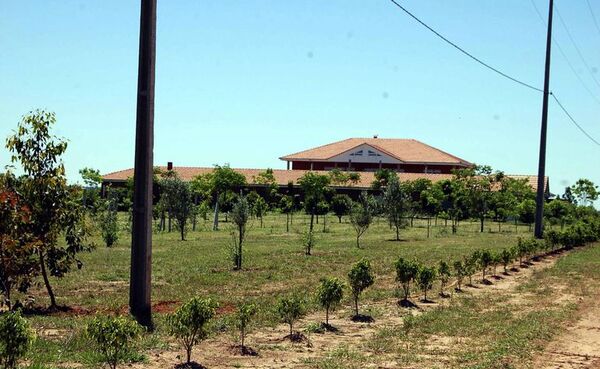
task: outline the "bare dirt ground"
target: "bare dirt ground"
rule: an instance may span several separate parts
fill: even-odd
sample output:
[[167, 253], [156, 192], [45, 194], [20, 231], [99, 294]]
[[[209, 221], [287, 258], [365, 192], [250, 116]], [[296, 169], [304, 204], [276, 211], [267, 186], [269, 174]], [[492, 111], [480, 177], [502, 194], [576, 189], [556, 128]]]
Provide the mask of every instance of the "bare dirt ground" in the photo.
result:
[[584, 306], [582, 310], [581, 318], [577, 321], [555, 340], [548, 345], [543, 355], [539, 356], [537, 367], [545, 369], [600, 369], [600, 301], [595, 299]]
[[[249, 335], [246, 344], [258, 352], [258, 356], [242, 356], [233, 348], [236, 343], [235, 338], [228, 334], [221, 334], [203, 342], [195, 348], [192, 357], [194, 361], [202, 364], [193, 368], [229, 368], [308, 368], [307, 359], [324, 357], [329, 352], [338, 347], [359, 348], [372, 335], [385, 327], [395, 327], [401, 325], [403, 315], [430, 310], [447, 303], [449, 299], [436, 298], [436, 303], [417, 303], [417, 309], [408, 310], [398, 307], [396, 298], [361, 304], [361, 310], [374, 312], [375, 321], [371, 323], [357, 323], [350, 320], [351, 310], [346, 307], [334, 312], [330, 319], [330, 324], [337, 328], [337, 332], [306, 334], [307, 339], [300, 343], [293, 343], [283, 338], [289, 333], [289, 327], [285, 325], [257, 330]], [[596, 318], [600, 313], [600, 302], [588, 309], [580, 320], [563, 335], [549, 346], [546, 354], [540, 357], [536, 366], [544, 369], [557, 368], [600, 368], [600, 321]], [[549, 256], [525, 268], [494, 279], [492, 285], [466, 289], [469, 293], [476, 294], [497, 289], [510, 296], [510, 301], [517, 304], [526, 299], [516, 288], [525, 281], [536, 271], [552, 266], [560, 256]], [[157, 369], [172, 368], [182, 361], [184, 353], [174, 341], [169, 349], [149, 353], [149, 363], [130, 365], [133, 368], [144, 368]], [[321, 322], [324, 317], [321, 311], [308, 316], [297, 323], [295, 327], [302, 331], [308, 324]], [[393, 360], [381, 367], [391, 368], [398, 366]], [[415, 297], [412, 301], [420, 301]], [[571, 300], [567, 295], [566, 300]]]

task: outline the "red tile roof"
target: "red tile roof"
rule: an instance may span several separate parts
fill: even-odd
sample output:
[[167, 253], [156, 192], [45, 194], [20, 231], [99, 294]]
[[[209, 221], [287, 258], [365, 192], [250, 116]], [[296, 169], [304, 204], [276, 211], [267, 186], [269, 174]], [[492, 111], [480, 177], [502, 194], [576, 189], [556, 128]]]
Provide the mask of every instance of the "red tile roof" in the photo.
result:
[[345, 140], [328, 144], [281, 157], [280, 160], [291, 161], [310, 161], [327, 160], [353, 149], [361, 145], [366, 144], [379, 150], [402, 162], [411, 163], [443, 164], [463, 166], [471, 166], [470, 162], [413, 139], [360, 138], [350, 138]]
[[[307, 170], [287, 170], [273, 169], [273, 174], [278, 185], [285, 186], [292, 182], [295, 186], [300, 178], [309, 171]], [[422, 178], [426, 178], [430, 180], [434, 183], [440, 181], [453, 178], [453, 174], [413, 173], [398, 173], [400, 181], [411, 181]], [[181, 179], [188, 181], [199, 175], [212, 172], [214, 168], [210, 167], [172, 167]], [[102, 177], [105, 182], [122, 182], [133, 176], [134, 170], [133, 168], [106, 174]], [[360, 175], [359, 183], [346, 185], [338, 187], [348, 187], [360, 189], [365, 189], [370, 187], [375, 178], [373, 172], [358, 172]], [[265, 171], [265, 169], [233, 168], [236, 172], [243, 174], [246, 178], [247, 183], [251, 184], [255, 183], [254, 178], [260, 173]], [[537, 190], [537, 176], [517, 175], [507, 175], [510, 177], [518, 179], [526, 179], [533, 189]], [[316, 173], [326, 175], [330, 171], [312, 171]], [[548, 189], [548, 177], [545, 178], [546, 191]], [[167, 167], [161, 165], [160, 169], [166, 171]]]

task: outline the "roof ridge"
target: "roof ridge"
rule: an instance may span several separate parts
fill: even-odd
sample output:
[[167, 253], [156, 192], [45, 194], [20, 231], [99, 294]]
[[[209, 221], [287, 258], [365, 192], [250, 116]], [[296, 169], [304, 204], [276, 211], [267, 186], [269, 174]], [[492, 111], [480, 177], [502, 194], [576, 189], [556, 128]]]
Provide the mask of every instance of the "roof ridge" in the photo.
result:
[[351, 140], [360, 139], [362, 138], [347, 138], [345, 139], [318, 146], [308, 149], [307, 149], [297, 152], [285, 155], [279, 158], [281, 161], [284, 158], [300, 154], [309, 151], [318, 149], [336, 144]]

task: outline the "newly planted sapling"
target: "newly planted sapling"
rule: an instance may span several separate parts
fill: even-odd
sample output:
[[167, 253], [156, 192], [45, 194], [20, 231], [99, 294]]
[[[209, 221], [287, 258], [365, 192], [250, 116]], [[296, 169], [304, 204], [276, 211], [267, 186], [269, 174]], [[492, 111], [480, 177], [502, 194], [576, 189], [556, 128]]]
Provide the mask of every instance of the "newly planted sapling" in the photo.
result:
[[420, 265], [415, 261], [408, 260], [403, 258], [399, 258], [395, 263], [396, 275], [396, 281], [400, 283], [402, 287], [404, 293], [403, 300], [404, 304], [408, 302], [410, 293], [410, 282], [416, 280], [419, 273]]
[[254, 352], [248, 349], [245, 345], [245, 338], [249, 329], [252, 318], [255, 316], [258, 310], [255, 304], [251, 303], [245, 303], [240, 305], [239, 304], [237, 311], [235, 315], [235, 322], [236, 326], [239, 331], [240, 335], [240, 347], [242, 355], [248, 354]]
[[444, 261], [440, 261], [438, 268], [438, 273], [440, 281], [441, 286], [440, 287], [440, 296], [442, 297], [446, 297], [448, 296], [445, 291], [446, 287], [449, 282], [452, 273], [451, 272], [450, 267], [448, 263]]
[[339, 304], [342, 299], [343, 295], [343, 289], [344, 287], [343, 282], [336, 278], [326, 278], [321, 280], [321, 283], [317, 291], [317, 299], [319, 303], [326, 310], [325, 328], [330, 328], [329, 321], [329, 314], [330, 310], [334, 309]]
[[306, 314], [306, 304], [303, 298], [298, 295], [293, 295], [291, 296], [283, 297], [279, 299], [276, 305], [276, 311], [282, 322], [288, 324], [290, 330], [289, 339], [293, 341], [298, 341], [302, 337], [300, 333], [294, 333], [293, 326], [295, 322]]
[[479, 256], [478, 260], [480, 269], [481, 267], [482, 273], [482, 280], [485, 284], [486, 280], [486, 270], [492, 265], [493, 261], [493, 257], [492, 253], [488, 250], [483, 250], [479, 252]]
[[364, 259], [354, 264], [348, 275], [350, 285], [353, 297], [355, 310], [355, 314], [354, 319], [361, 319], [361, 315], [359, 314], [358, 303], [359, 298], [362, 292], [367, 288], [371, 286], [374, 282], [374, 277], [371, 268], [370, 261]]
[[206, 325], [214, 315], [217, 305], [213, 300], [195, 297], [183, 305], [173, 313], [167, 316], [167, 322], [170, 334], [180, 341], [186, 351], [186, 362], [188, 365], [191, 361], [191, 355], [193, 347], [202, 340], [206, 338], [208, 333], [206, 329]]
[[87, 325], [86, 334], [93, 342], [96, 350], [101, 356], [104, 362], [108, 364], [109, 368], [115, 369], [118, 363], [124, 361], [132, 350], [135, 341], [143, 330], [135, 321], [124, 317], [96, 317]]
[[25, 355], [31, 346], [34, 338], [33, 333], [26, 319], [22, 317], [20, 312], [11, 311], [3, 313], [0, 317], [0, 363], [4, 369], [16, 369], [18, 360]]
[[420, 267], [418, 273], [417, 280], [419, 287], [424, 294], [424, 298], [423, 302], [428, 302], [427, 297], [427, 293], [432, 287], [437, 275], [437, 270], [433, 267]]
[[457, 281], [457, 285], [456, 290], [458, 291], [462, 291], [462, 285], [463, 281], [467, 274], [465, 267], [465, 263], [460, 260], [458, 260], [453, 263], [454, 274], [456, 275]]
[[513, 259], [513, 255], [510, 249], [504, 249], [500, 252], [499, 256], [504, 269], [504, 274], [507, 275], [508, 273], [508, 267], [510, 263], [511, 263]]

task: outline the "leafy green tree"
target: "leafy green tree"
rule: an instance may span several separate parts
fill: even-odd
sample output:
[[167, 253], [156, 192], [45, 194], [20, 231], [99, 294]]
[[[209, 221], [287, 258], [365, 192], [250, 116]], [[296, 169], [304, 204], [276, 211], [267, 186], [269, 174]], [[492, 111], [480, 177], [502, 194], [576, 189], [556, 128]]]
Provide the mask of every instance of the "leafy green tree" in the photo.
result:
[[491, 167], [487, 166], [473, 166], [475, 167], [462, 169], [455, 172], [457, 180], [463, 183], [466, 197], [471, 214], [480, 221], [480, 232], [484, 232], [484, 224], [485, 218], [490, 209], [494, 192], [493, 191], [504, 175], [500, 172], [492, 173]]
[[243, 255], [243, 245], [246, 234], [246, 227], [250, 214], [250, 208], [247, 199], [241, 195], [234, 205], [231, 214], [232, 221], [236, 228], [233, 239], [233, 244], [232, 257], [235, 269], [239, 271], [242, 267]]
[[192, 182], [192, 189], [196, 192], [202, 195], [202, 197], [211, 199], [214, 206], [213, 230], [218, 230], [219, 214], [219, 208], [221, 205], [226, 206], [229, 201], [233, 199], [233, 195], [236, 190], [246, 185], [246, 178], [241, 174], [232, 169], [227, 164], [222, 166], [216, 165], [212, 172], [197, 176]]
[[283, 195], [280, 201], [280, 208], [282, 213], [286, 214], [286, 232], [289, 232], [290, 218], [293, 212], [294, 208], [294, 202], [292, 197], [288, 195]]
[[420, 289], [424, 294], [424, 299], [423, 301], [427, 302], [427, 293], [432, 287], [435, 280], [437, 276], [437, 271], [435, 267], [429, 267], [425, 266], [420, 268], [417, 277], [417, 281]]
[[160, 200], [169, 214], [169, 218], [175, 219], [180, 232], [181, 240], [184, 241], [187, 230], [187, 224], [193, 212], [194, 206], [191, 189], [189, 184], [181, 179], [176, 175], [171, 175], [160, 180], [160, 185], [162, 192]]
[[531, 224], [535, 222], [535, 213], [536, 205], [535, 200], [529, 199], [525, 199], [517, 206], [517, 210], [520, 221], [526, 224], [531, 228]]
[[439, 188], [442, 194], [441, 212], [447, 215], [452, 222], [452, 233], [454, 234], [457, 232], [458, 222], [468, 214], [468, 198], [466, 195], [466, 190], [464, 181], [454, 180], [444, 180], [436, 182], [435, 186]]
[[318, 202], [316, 208], [317, 222], [318, 224], [318, 216], [322, 216], [323, 222], [323, 232], [327, 231], [326, 230], [326, 217], [330, 209], [329, 203], [325, 200], [323, 200]]
[[440, 290], [440, 296], [445, 297], [446, 295], [445, 290], [450, 280], [450, 278], [452, 274], [450, 266], [447, 262], [443, 261], [440, 261], [439, 263], [437, 272], [440, 280], [441, 285]]
[[504, 269], [504, 274], [508, 274], [508, 267], [512, 261], [514, 256], [510, 249], [503, 249], [500, 253], [500, 259], [503, 265]]
[[352, 205], [352, 209], [350, 213], [350, 221], [356, 233], [356, 244], [357, 248], [360, 248], [360, 237], [367, 231], [373, 220], [373, 214], [374, 204], [373, 197], [365, 192], [363, 192], [358, 202]]
[[0, 174], [0, 292], [4, 295], [3, 303], [12, 310], [12, 302], [11, 298], [13, 289], [17, 289], [21, 292], [27, 291], [39, 270], [34, 255], [36, 240], [30, 238], [27, 231], [29, 226], [30, 210], [19, 192], [20, 182], [11, 172]]
[[[79, 268], [83, 265], [77, 258], [78, 253], [93, 249], [93, 244], [86, 242], [89, 230], [85, 222], [84, 212], [76, 188], [67, 186], [64, 166], [61, 158], [67, 148], [67, 142], [52, 135], [50, 131], [56, 120], [54, 113], [38, 110], [23, 117], [13, 135], [7, 139], [7, 147], [12, 153], [12, 162], [19, 162], [24, 172], [23, 183], [21, 190], [26, 203], [30, 210], [28, 232], [32, 238], [38, 241], [36, 249], [41, 274], [53, 308], [57, 306], [56, 299], [48, 276], [63, 277], [75, 263]], [[65, 235], [65, 243], [57, 242], [61, 235]]]
[[295, 321], [303, 317], [306, 313], [306, 304], [304, 300], [301, 296], [297, 295], [291, 295], [279, 299], [276, 305], [276, 311], [282, 322], [289, 325], [290, 333], [289, 338], [294, 341], [293, 323], [294, 325]]
[[340, 224], [342, 221], [342, 216], [349, 215], [352, 205], [352, 199], [348, 195], [344, 194], [337, 194], [332, 197], [331, 204], [331, 209], [338, 218]]
[[309, 231], [312, 232], [314, 227], [314, 218], [317, 213], [317, 207], [319, 202], [323, 201], [329, 192], [330, 178], [326, 175], [320, 175], [313, 172], [308, 172], [298, 180], [298, 183], [302, 189], [304, 196], [304, 206], [306, 213], [310, 214], [310, 222]]
[[125, 360], [132, 349], [135, 341], [139, 336], [142, 330], [140, 326], [134, 321], [130, 319], [122, 317], [96, 317], [89, 322], [86, 329], [86, 335], [90, 338], [94, 345], [95, 349], [102, 357], [104, 362], [108, 364], [110, 369], [116, 369], [117, 364]]
[[416, 280], [419, 274], [419, 271], [421, 267], [419, 263], [415, 261], [409, 260], [401, 257], [395, 262], [396, 276], [396, 281], [400, 283], [404, 292], [403, 299], [404, 302], [408, 302], [410, 294], [410, 283]]
[[358, 301], [360, 296], [364, 290], [373, 285], [374, 281], [374, 276], [371, 267], [370, 263], [367, 259], [363, 259], [353, 265], [348, 275], [350, 285], [354, 302], [355, 312], [355, 317], [359, 317]]
[[198, 297], [193, 298], [167, 317], [167, 322], [170, 334], [180, 341], [186, 351], [186, 363], [190, 365], [192, 350], [194, 346], [207, 337], [206, 325], [215, 314], [217, 304], [209, 298], [206, 299]]
[[316, 244], [316, 239], [314, 235], [314, 233], [309, 230], [305, 232], [303, 240], [303, 243], [305, 251], [305, 255], [311, 255], [312, 250]]
[[493, 257], [492, 253], [488, 250], [487, 249], [479, 252], [479, 258], [478, 263], [482, 271], [482, 280], [485, 281], [486, 279], [486, 271], [492, 264], [494, 260]]
[[278, 190], [279, 186], [275, 178], [273, 170], [274, 169], [268, 168], [264, 171], [260, 172], [257, 176], [253, 177], [253, 182], [256, 184], [262, 185], [266, 187], [265, 195], [266, 205], [271, 205], [275, 204], [278, 194]]
[[545, 216], [551, 224], [560, 224], [562, 229], [566, 220], [572, 216], [575, 212], [574, 205], [564, 200], [558, 198], [549, 202], [544, 206], [544, 210]]
[[343, 282], [336, 278], [323, 278], [321, 282], [317, 291], [317, 299], [320, 305], [325, 308], [326, 314], [325, 324], [329, 327], [329, 314], [330, 310], [334, 309], [341, 302], [343, 295], [343, 290], [344, 286]]
[[387, 186], [391, 178], [398, 175], [394, 171], [390, 169], [383, 168], [377, 170], [374, 175], [374, 180], [371, 185], [372, 190], [384, 190]]
[[267, 204], [264, 198], [260, 196], [258, 196], [255, 201], [253, 205], [253, 211], [256, 217], [260, 219], [260, 226], [262, 229], [263, 225], [263, 216], [265, 215], [267, 208]]
[[21, 316], [21, 312], [14, 312], [10, 311], [0, 315], [0, 363], [4, 369], [17, 369], [18, 360], [24, 356], [30, 348], [34, 339], [34, 335], [27, 320]]
[[465, 258], [464, 262], [463, 262], [465, 273], [465, 277], [466, 275], [469, 279], [469, 286], [473, 286], [472, 276], [475, 274], [479, 266], [480, 255], [480, 251], [476, 249], [472, 254]]
[[403, 182], [402, 191], [405, 196], [405, 213], [410, 217], [410, 225], [412, 228], [414, 217], [425, 211], [424, 206], [424, 201], [423, 197], [427, 195], [429, 190], [432, 186], [431, 180], [424, 178], [420, 178], [412, 181]]
[[598, 187], [593, 182], [588, 179], [584, 179], [582, 178], [577, 181], [571, 188], [572, 193], [574, 194], [578, 201], [580, 205], [587, 206], [591, 206], [595, 200], [597, 200], [600, 193]]
[[403, 225], [403, 217], [407, 211], [409, 200], [404, 192], [397, 176], [391, 176], [384, 192], [383, 199], [385, 208], [385, 212], [389, 222], [395, 227], [396, 239], [398, 242], [400, 239], [400, 229]]
[[99, 170], [94, 169], [86, 167], [78, 171], [85, 185], [83, 195], [83, 206], [94, 214], [98, 210], [100, 198], [100, 187], [102, 183], [102, 177], [100, 174]]
[[355, 172], [351, 172], [343, 171], [338, 168], [334, 168], [328, 172], [330, 179], [330, 183], [335, 186], [346, 186], [358, 183], [360, 180], [360, 174]]
[[108, 205], [99, 218], [100, 224], [101, 236], [107, 247], [112, 247], [118, 240], [118, 231], [119, 231], [117, 214], [116, 207], [116, 202], [113, 206], [113, 204]]
[[564, 194], [562, 195], [562, 199], [570, 203], [570, 204], [575, 205], [577, 204], [577, 201], [571, 189], [571, 187], [566, 187], [565, 190]]
[[258, 310], [256, 305], [252, 303], [243, 303], [238, 306], [235, 316], [235, 322], [236, 326], [240, 333], [240, 345], [241, 353], [244, 354], [248, 351], [245, 345], [245, 339], [247, 334], [253, 317], [257, 314]]

